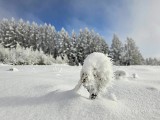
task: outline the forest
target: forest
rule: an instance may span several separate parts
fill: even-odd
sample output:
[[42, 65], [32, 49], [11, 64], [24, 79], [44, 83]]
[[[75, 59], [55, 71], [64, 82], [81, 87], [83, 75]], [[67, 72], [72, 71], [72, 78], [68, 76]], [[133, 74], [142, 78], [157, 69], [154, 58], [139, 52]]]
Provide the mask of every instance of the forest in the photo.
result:
[[60, 31], [57, 31], [55, 27], [50, 24], [46, 24], [40, 25], [34, 22], [30, 23], [29, 21], [25, 21], [21, 19], [16, 21], [13, 17], [12, 19], [2, 19], [0, 22], [0, 61], [4, 63], [19, 64], [43, 64], [62, 63], [66, 63], [70, 65], [82, 65], [85, 58], [91, 53], [96, 52], [100, 52], [109, 55], [112, 59], [115, 65], [160, 65], [160, 61], [155, 58], [144, 58], [135, 42], [132, 38], [127, 37], [125, 43], [122, 43], [118, 36], [115, 33], [113, 36], [111, 45], [109, 46], [106, 40], [99, 34], [94, 31], [87, 28], [80, 29], [78, 34], [73, 30], [72, 33], [68, 33], [63, 27]]

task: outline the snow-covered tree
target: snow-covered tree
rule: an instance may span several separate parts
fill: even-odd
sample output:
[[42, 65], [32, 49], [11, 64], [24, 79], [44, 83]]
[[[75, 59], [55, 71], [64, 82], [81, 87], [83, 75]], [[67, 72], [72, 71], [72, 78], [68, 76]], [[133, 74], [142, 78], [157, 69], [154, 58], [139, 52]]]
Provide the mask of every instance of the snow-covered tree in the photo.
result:
[[25, 22], [24, 24], [23, 19], [20, 19], [18, 22], [16, 29], [17, 37], [18, 38], [17, 42], [23, 46], [26, 45], [24, 37], [24, 34], [25, 30], [24, 32]]
[[68, 57], [70, 66], [71, 65], [79, 65], [77, 58], [77, 49], [76, 45], [77, 41], [77, 36], [75, 32], [73, 30], [72, 33], [70, 41], [69, 55]]
[[62, 28], [59, 35], [60, 35], [59, 38], [60, 36], [59, 40], [60, 40], [62, 45], [60, 46], [63, 48], [60, 48], [60, 52], [62, 59], [66, 54], [68, 57], [69, 53], [70, 43], [70, 38], [68, 32], [63, 28]]
[[24, 47], [30, 47], [32, 42], [32, 33], [33, 31], [31, 25], [29, 21], [28, 20], [25, 24], [24, 31], [24, 40], [26, 44], [25, 43]]
[[80, 32], [77, 39], [77, 46], [76, 44], [77, 52], [77, 58], [79, 62], [79, 63], [83, 64], [84, 59], [90, 54], [94, 52], [97, 52], [108, 53], [108, 46], [107, 44], [102, 37], [98, 36], [100, 35], [96, 33], [92, 30], [91, 32], [88, 28], [83, 29], [85, 30], [80, 30]]
[[145, 62], [147, 66], [148, 65], [160, 65], [160, 60], [156, 58], [146, 58]]
[[[97, 33], [93, 30], [88, 30], [90, 29], [86, 28], [78, 33], [72, 32], [71, 37], [68, 32], [63, 28], [59, 31], [55, 31], [57, 30], [53, 26], [49, 24], [39, 25], [38, 24], [34, 22], [30, 23], [31, 22], [26, 22], [22, 19], [21, 19], [17, 21], [13, 18], [11, 20], [5, 19], [1, 20], [0, 23], [0, 43], [6, 48], [11, 48], [9, 49], [16, 48], [18, 44], [25, 49], [29, 48], [35, 51], [43, 51], [45, 55], [46, 54], [51, 55], [56, 59], [57, 57], [61, 57], [62, 60], [67, 58], [69, 62], [70, 65], [76, 65], [83, 64], [85, 58], [90, 54], [94, 52], [109, 53], [109, 49], [108, 45], [104, 39], [103, 37], [102, 37]], [[127, 42], [124, 47], [119, 39], [115, 34], [112, 41], [112, 43], [110, 52], [117, 65], [118, 64], [144, 64], [143, 62], [143, 58], [135, 44], [133, 40], [128, 40], [129, 38], [128, 37]]]
[[110, 50], [110, 54], [112, 57], [112, 58], [116, 65], [120, 65], [122, 62], [123, 47], [123, 45], [121, 41], [119, 40], [118, 36], [114, 34], [113, 37], [111, 46]]
[[15, 47], [18, 40], [18, 37], [16, 31], [17, 25], [14, 18], [10, 19], [12, 20], [4, 19], [1, 21], [1, 31], [0, 29], [1, 33], [1, 41], [4, 46], [10, 48]]
[[106, 54], [106, 52], [107, 54], [109, 50], [108, 49], [108, 45], [102, 37], [93, 30], [90, 32], [91, 38], [91, 42], [89, 47], [89, 51], [91, 51], [88, 53], [99, 52], [101, 52]]
[[87, 43], [86, 42], [85, 34], [82, 30], [81, 28], [78, 36], [77, 39], [76, 47], [77, 49], [77, 59], [80, 64], [83, 64], [83, 62], [85, 58], [85, 52], [84, 54], [86, 47]]
[[125, 50], [124, 63], [128, 65], [139, 65], [143, 64], [144, 59], [143, 58], [137, 46], [136, 45], [135, 41], [131, 38], [127, 38], [127, 40], [125, 46]]
[[47, 37], [47, 43], [48, 49], [47, 50], [47, 54], [52, 54], [54, 57], [55, 50], [56, 44], [55, 46], [56, 36], [56, 31], [54, 26], [51, 26], [51, 24], [48, 25], [47, 34], [48, 32]]

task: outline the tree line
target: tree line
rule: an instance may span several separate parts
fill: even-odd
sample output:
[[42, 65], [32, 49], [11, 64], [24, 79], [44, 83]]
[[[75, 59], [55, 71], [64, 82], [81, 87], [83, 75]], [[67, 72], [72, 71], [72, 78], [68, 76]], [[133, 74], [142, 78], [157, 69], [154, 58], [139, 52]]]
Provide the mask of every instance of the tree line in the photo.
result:
[[53, 56], [55, 59], [60, 56], [63, 60], [64, 56], [68, 56], [69, 64], [72, 65], [77, 65], [82, 64], [86, 56], [91, 53], [96, 51], [99, 52], [108, 53], [108, 46], [104, 39], [98, 34], [93, 31], [86, 28], [84, 30], [80, 30], [79, 34], [75, 34], [74, 30], [70, 36], [67, 31], [63, 28], [59, 31], [56, 31], [55, 27], [49, 24], [39, 25], [38, 24], [34, 22], [30, 23], [31, 22], [24, 22], [21, 18], [19, 21], [15, 21], [12, 17], [12, 20], [4, 19], [0, 22], [0, 42], [4, 47], [9, 48], [15, 48], [17, 44], [17, 43], [25, 48], [31, 47], [35, 50], [42, 50], [45, 54], [49, 54]]
[[127, 38], [127, 41], [126, 39], [125, 44], [122, 43], [117, 35], [114, 34], [113, 36], [112, 43], [110, 49], [110, 54], [113, 59], [114, 63], [114, 64], [119, 65], [160, 65], [160, 60], [156, 58], [144, 58], [140, 51], [135, 42], [132, 38]]
[[88, 55], [93, 52], [101, 52], [105, 54], [109, 54], [109, 55], [113, 60], [116, 65], [136, 65], [145, 64], [146, 62], [142, 56], [134, 40], [130, 38], [127, 38], [127, 42], [123, 45], [121, 41], [119, 40], [118, 36], [114, 35], [113, 36], [111, 47], [109, 47], [104, 38], [97, 33], [93, 30], [89, 30], [88, 28], [83, 29], [80, 29], [79, 33], [74, 32], [73, 30], [71, 34], [70, 34], [63, 28], [59, 31], [56, 30], [54, 26], [49, 24], [39, 25], [38, 24], [34, 22], [30, 23], [29, 21], [24, 21], [21, 19], [17, 21], [13, 18], [9, 20], [8, 19], [4, 19], [0, 21], [0, 42], [5, 48], [10, 49], [16, 48], [17, 44], [25, 48], [23, 49], [31, 48], [34, 50], [43, 51], [44, 53], [49, 55], [56, 59], [61, 57], [62, 59], [66, 60], [66, 56], [67, 58], [67, 62], [71, 65], [76, 65], [83, 64], [83, 62], [87, 55]]

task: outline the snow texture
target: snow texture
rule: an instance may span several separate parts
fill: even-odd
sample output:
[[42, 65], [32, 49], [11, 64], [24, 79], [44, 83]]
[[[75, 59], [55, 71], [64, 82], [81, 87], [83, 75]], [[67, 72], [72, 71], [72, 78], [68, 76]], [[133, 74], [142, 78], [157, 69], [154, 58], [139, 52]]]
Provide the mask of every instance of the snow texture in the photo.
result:
[[102, 53], [95, 52], [89, 55], [88, 55], [84, 62], [80, 75], [80, 80], [77, 86], [76, 85], [76, 89], [80, 88], [80, 87], [83, 83], [83, 86], [87, 89], [90, 94], [90, 98], [93, 99], [94, 99], [100, 94], [98, 93], [102, 93], [106, 90], [107, 86], [111, 85], [111, 81], [113, 80], [113, 75], [112, 64], [111, 59], [104, 54]]
[[[113, 67], [115, 71], [115, 69], [119, 69], [127, 71], [131, 76], [134, 72], [140, 76], [137, 80], [133, 80], [129, 77], [127, 81], [121, 80], [115, 80], [113, 86], [108, 88], [107, 92], [102, 98], [98, 97], [98, 99], [92, 100], [88, 99], [88, 93], [83, 87], [79, 90], [78, 94], [72, 90], [77, 82], [79, 78], [79, 74], [81, 70], [81, 66], [76, 66], [60, 65], [54, 64], [56, 65], [42, 66], [32, 65], [24, 66], [15, 66], [20, 71], [16, 72], [11, 72], [7, 70], [14, 66], [8, 65], [0, 65], [0, 120], [160, 120], [160, 66], [128, 66]], [[116, 96], [117, 101], [108, 98], [109, 92], [113, 98]]]

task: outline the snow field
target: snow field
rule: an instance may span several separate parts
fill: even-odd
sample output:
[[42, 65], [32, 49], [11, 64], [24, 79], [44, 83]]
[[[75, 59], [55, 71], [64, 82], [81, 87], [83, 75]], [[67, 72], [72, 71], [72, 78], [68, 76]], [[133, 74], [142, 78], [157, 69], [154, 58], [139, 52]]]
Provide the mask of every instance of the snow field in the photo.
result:
[[[0, 116], [1, 120], [14, 120], [12, 119], [21, 120], [59, 120], [107, 120], [105, 119], [112, 120], [160, 120], [160, 73], [160, 67], [146, 66], [142, 66], [114, 67], [114, 70], [120, 69], [126, 71], [131, 76], [134, 72], [140, 77], [135, 79], [128, 77], [127, 80], [115, 80], [112, 87], [109, 87], [105, 95], [100, 98], [93, 100], [88, 99], [88, 94], [86, 90], [82, 87], [78, 94], [72, 90], [77, 83], [80, 77], [80, 73], [81, 67], [73, 67], [66, 65], [62, 65], [36, 66], [12, 66], [0, 64]], [[12, 72], [14, 71], [7, 71], [11, 68], [16, 68], [20, 71]]]

